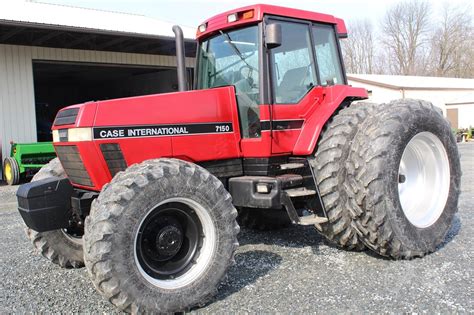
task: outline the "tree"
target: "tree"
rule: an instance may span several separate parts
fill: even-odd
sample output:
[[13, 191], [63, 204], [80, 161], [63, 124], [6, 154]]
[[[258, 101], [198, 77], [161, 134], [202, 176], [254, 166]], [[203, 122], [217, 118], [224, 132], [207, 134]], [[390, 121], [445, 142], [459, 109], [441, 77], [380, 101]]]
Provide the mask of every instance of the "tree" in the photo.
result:
[[472, 8], [470, 4], [465, 4], [457, 7], [445, 2], [443, 6], [440, 21], [436, 24], [438, 25], [433, 31], [430, 44], [430, 74], [437, 76], [470, 77], [474, 77], [474, 51], [472, 13]]
[[424, 1], [411, 0], [397, 3], [388, 9], [382, 21], [382, 43], [386, 50], [388, 61], [390, 68], [390, 72], [394, 74], [411, 75], [423, 74], [425, 68], [426, 54], [425, 49], [429, 38], [430, 20], [430, 15], [431, 11], [428, 2]]
[[363, 19], [359, 20], [354, 20], [348, 23], [348, 29], [349, 37], [342, 41], [342, 47], [346, 69], [350, 73], [358, 73], [371, 74], [375, 72], [375, 66], [374, 64], [375, 56], [374, 37], [373, 24], [367, 19]]

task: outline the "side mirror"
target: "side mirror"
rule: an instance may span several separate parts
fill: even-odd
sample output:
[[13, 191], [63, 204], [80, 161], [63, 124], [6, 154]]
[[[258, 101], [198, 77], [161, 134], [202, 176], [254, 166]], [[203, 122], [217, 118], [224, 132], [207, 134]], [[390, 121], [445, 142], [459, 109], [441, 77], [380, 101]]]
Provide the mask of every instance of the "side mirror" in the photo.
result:
[[265, 43], [267, 48], [270, 49], [276, 48], [282, 45], [282, 35], [281, 24], [275, 23], [273, 23], [271, 24], [266, 25], [265, 34]]

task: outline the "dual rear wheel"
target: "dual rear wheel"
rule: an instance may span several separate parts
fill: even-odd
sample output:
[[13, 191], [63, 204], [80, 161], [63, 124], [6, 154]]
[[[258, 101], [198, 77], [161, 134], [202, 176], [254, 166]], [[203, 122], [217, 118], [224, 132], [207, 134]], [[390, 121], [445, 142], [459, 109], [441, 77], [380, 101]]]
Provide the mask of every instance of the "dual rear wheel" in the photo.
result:
[[365, 103], [353, 105], [340, 111], [328, 125], [320, 140], [315, 158], [311, 160], [324, 204], [330, 221], [317, 228], [326, 238], [340, 247], [351, 249], [368, 248], [381, 255], [397, 259], [409, 259], [423, 256], [434, 251], [443, 241], [451, 225], [457, 206], [460, 188], [460, 165], [456, 142], [449, 125], [440, 111], [427, 102], [415, 100], [398, 100], [387, 104], [373, 105]]

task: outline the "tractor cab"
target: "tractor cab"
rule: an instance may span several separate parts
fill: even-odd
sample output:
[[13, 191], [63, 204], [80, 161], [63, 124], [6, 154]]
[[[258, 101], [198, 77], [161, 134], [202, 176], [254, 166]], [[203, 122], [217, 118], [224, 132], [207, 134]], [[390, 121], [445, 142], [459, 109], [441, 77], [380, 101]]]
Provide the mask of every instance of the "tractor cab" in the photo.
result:
[[[209, 19], [198, 27], [197, 36], [199, 44], [197, 57], [195, 89], [207, 89], [233, 85], [238, 108], [243, 150], [245, 155], [252, 156], [291, 153], [296, 149], [298, 154], [307, 154], [308, 147], [314, 146], [314, 140], [297, 142], [307, 119], [312, 115], [316, 104], [331, 101], [323, 98], [330, 91], [332, 97], [339, 97], [339, 104], [347, 97], [366, 98], [365, 90], [357, 89], [348, 90], [338, 39], [345, 36], [345, 26], [343, 21], [327, 15], [296, 10], [290, 10], [268, 5], [258, 5], [227, 12]], [[308, 125], [310, 133], [317, 134], [320, 126]], [[284, 16], [298, 16], [302, 18], [281, 17]]]

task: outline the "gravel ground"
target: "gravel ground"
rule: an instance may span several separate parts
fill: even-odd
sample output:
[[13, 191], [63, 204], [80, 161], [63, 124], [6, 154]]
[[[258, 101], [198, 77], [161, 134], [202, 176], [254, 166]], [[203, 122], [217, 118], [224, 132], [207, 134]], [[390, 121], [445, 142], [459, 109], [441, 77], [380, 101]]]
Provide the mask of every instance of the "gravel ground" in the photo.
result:
[[[474, 143], [459, 145], [463, 167], [462, 192], [457, 216], [445, 242], [438, 251], [424, 258], [410, 261], [392, 261], [375, 256], [369, 252], [355, 253], [339, 250], [329, 245], [310, 227], [294, 227], [271, 233], [256, 232], [244, 229], [239, 236], [240, 244], [236, 257], [237, 264], [231, 268], [216, 297], [204, 307], [194, 311], [201, 313], [263, 312], [268, 313], [378, 313], [382, 312], [449, 313], [474, 313], [473, 275], [474, 195]], [[61, 269], [35, 254], [23, 231], [24, 226], [16, 209], [14, 188], [2, 186], [0, 190], [0, 228], [1, 232], [0, 253], [0, 313], [49, 312], [117, 313], [115, 309], [96, 292], [89, 280], [86, 269], [72, 270]]]

